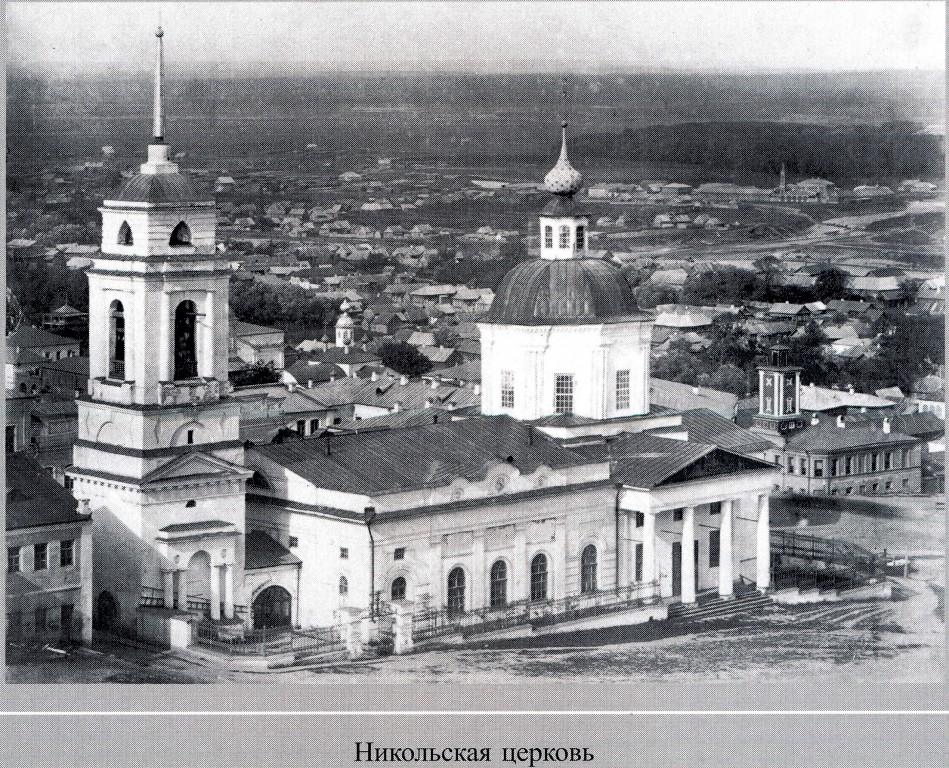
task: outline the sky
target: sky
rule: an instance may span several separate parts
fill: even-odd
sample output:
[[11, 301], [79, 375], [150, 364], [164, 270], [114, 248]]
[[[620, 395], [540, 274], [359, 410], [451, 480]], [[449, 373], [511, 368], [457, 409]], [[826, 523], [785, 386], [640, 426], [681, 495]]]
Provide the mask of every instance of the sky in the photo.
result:
[[385, 2], [282, 2], [83, 3], [7, 2], [8, 63], [11, 67], [63, 74], [123, 70], [142, 73], [152, 67], [155, 26], [163, 25], [168, 74], [206, 73], [210, 62], [231, 71], [266, 74], [347, 71], [587, 71], [676, 69], [745, 72], [765, 69], [835, 71], [945, 68], [945, 5], [940, 2], [893, 1], [853, 2], [765, 1], [657, 2]]

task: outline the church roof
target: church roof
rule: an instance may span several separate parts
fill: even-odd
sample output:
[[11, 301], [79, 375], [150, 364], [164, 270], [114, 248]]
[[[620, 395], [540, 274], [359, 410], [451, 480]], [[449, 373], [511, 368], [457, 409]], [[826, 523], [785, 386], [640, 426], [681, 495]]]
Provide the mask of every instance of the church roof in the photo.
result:
[[138, 174], [127, 180], [110, 200], [121, 202], [133, 202], [157, 204], [164, 203], [190, 203], [213, 202], [213, 197], [185, 175], [178, 173], [159, 173], [157, 174]]
[[532, 474], [541, 464], [553, 468], [585, 465], [592, 462], [578, 457], [538, 431], [504, 415], [474, 418], [403, 429], [393, 429], [346, 435], [333, 435], [329, 440], [328, 456], [326, 439], [304, 440], [255, 447], [251, 450], [302, 477], [317, 487], [345, 493], [373, 495], [450, 485], [457, 476], [472, 481], [482, 480], [493, 466], [508, 463], [524, 474]]
[[604, 261], [595, 259], [568, 259], [564, 260], [534, 259], [518, 265], [505, 275], [484, 321], [497, 324], [531, 325], [574, 324], [641, 319], [630, 286], [620, 271]]

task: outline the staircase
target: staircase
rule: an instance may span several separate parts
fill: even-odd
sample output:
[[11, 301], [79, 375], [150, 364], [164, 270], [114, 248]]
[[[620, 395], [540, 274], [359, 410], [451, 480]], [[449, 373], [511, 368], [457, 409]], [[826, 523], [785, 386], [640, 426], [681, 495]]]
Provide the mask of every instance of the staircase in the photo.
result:
[[680, 602], [670, 604], [668, 610], [668, 617], [670, 621], [690, 622], [705, 619], [718, 618], [740, 614], [757, 613], [773, 602], [770, 598], [757, 590], [750, 590], [735, 594], [731, 599], [725, 599], [715, 594], [699, 595], [696, 603], [686, 604]]

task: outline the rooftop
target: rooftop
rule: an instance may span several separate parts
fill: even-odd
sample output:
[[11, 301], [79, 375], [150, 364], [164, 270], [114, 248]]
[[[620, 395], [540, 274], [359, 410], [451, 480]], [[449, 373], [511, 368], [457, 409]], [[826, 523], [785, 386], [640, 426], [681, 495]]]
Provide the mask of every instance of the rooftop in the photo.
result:
[[75, 523], [89, 520], [90, 516], [77, 513], [77, 500], [53, 479], [33, 458], [18, 453], [6, 455], [6, 531], [50, 525]]

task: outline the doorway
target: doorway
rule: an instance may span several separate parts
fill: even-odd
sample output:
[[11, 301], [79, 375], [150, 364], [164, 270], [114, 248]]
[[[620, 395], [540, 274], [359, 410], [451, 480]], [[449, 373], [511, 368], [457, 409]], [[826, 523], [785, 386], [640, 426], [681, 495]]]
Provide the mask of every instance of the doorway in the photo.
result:
[[252, 604], [253, 629], [262, 629], [290, 627], [292, 623], [291, 605], [292, 601], [290, 593], [284, 588], [274, 585], [263, 590], [254, 600]]

